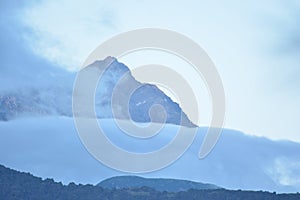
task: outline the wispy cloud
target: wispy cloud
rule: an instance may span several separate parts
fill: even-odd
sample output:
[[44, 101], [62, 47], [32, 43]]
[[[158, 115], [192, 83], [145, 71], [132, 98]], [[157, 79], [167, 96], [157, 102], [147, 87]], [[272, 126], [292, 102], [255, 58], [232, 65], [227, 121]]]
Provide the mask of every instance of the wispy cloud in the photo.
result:
[[[0, 53], [0, 58], [1, 62], [0, 67], [0, 91], [2, 96], [4, 92], [9, 94], [21, 92], [29, 93], [24, 89], [37, 89], [62, 85], [62, 83], [66, 83], [65, 76], [69, 76], [64, 69], [59, 67], [47, 59], [35, 54], [30, 47], [27, 42], [23, 40], [22, 35], [31, 35], [33, 30], [26, 28], [20, 20], [22, 11], [36, 3], [36, 1], [28, 1], [26, 3], [14, 3], [13, 1], [5, 0], [1, 1], [0, 10], [0, 42], [1, 46]], [[70, 83], [68, 83], [68, 87], [70, 87]]]
[[33, 30], [31, 34], [25, 35], [26, 41], [30, 44], [33, 51], [37, 54], [57, 64], [70, 70], [78, 69], [92, 49], [96, 47], [97, 44], [101, 42], [104, 37], [111, 33], [116, 27], [115, 15], [106, 2], [99, 3], [99, 1], [90, 1], [86, 3], [82, 1], [60, 0], [62, 1], [42, 1], [32, 6], [25, 10], [22, 18], [24, 25]]
[[270, 167], [267, 171], [270, 175], [273, 180], [278, 183], [285, 186], [293, 186], [300, 187], [300, 161], [296, 159], [293, 159], [285, 157], [279, 157], [274, 160], [273, 166]]

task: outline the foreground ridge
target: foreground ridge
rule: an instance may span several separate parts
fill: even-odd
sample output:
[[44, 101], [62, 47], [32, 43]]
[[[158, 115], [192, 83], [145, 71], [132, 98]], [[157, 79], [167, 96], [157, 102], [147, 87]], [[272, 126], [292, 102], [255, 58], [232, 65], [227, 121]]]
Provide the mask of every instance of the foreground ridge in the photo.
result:
[[161, 192], [148, 187], [123, 189], [105, 189], [99, 186], [87, 185], [77, 185], [73, 183], [66, 185], [56, 182], [51, 179], [47, 179], [43, 180], [28, 173], [20, 172], [5, 167], [0, 164], [0, 199], [11, 200], [21, 199], [26, 200], [44, 199], [45, 200], [51, 199], [78, 200], [96, 200], [104, 199], [119, 200], [125, 198], [129, 200], [144, 199], [150, 200], [159, 199], [175, 200], [184, 199], [197, 199], [201, 200], [208, 199], [212, 200], [227, 199], [239, 199], [248, 200], [257, 199], [266, 200], [270, 199], [275, 200], [296, 200], [300, 198], [300, 194], [280, 194], [258, 191], [243, 191], [239, 190], [237, 191], [221, 189], [208, 189], [201, 190], [191, 189], [187, 191], [175, 192]]

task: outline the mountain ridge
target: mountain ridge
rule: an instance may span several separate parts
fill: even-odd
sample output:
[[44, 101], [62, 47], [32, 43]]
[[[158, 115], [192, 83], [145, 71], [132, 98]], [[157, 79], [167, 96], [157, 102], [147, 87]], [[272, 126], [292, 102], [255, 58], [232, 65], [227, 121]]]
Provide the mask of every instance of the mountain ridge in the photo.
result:
[[126, 175], [128, 176], [117, 176], [106, 179], [100, 182], [97, 186], [100, 186], [104, 188], [111, 189], [117, 189], [136, 188], [147, 187], [152, 188], [158, 191], [177, 192], [182, 191], [186, 191], [190, 189], [207, 189], [205, 190], [212, 189], [221, 189], [221, 187], [216, 186], [216, 185], [204, 183], [178, 179], [164, 178], [147, 178], [139, 176], [132, 176]]
[[[115, 58], [111, 57], [105, 59], [96, 61], [84, 69], [95, 68], [103, 71], [103, 75], [100, 79], [96, 92], [95, 99], [95, 104], [96, 116], [101, 119], [106, 118], [115, 118], [131, 120], [138, 122], [149, 122], [153, 119], [153, 122], [162, 123], [181, 124], [185, 126], [191, 127], [195, 126], [188, 118], [179, 105], [166, 95], [156, 86], [152, 84], [138, 82], [132, 75], [129, 68], [125, 64], [121, 63]], [[47, 84], [43, 84], [39, 89], [38, 83], [33, 88], [27, 87], [10, 91], [0, 91], [0, 121], [6, 121], [25, 116], [49, 116], [54, 115], [72, 117], [72, 95], [73, 87], [71, 83], [75, 80], [75, 74], [68, 72], [65, 75], [61, 74], [57, 77], [53, 77], [49, 76], [50, 71], [47, 75], [43, 74], [38, 80], [51, 81]], [[121, 78], [123, 81], [118, 92], [118, 96], [123, 97], [127, 96], [126, 92], [135, 87], [137, 88], [130, 98], [129, 105], [122, 105], [125, 104], [117, 99], [116, 103], [113, 108], [120, 108], [114, 116], [112, 112], [112, 91]], [[161, 109], [151, 110], [151, 119], [149, 114], [151, 108], [157, 104], [162, 106], [166, 112], [166, 122], [164, 120]], [[130, 116], [125, 114], [128, 106]], [[182, 115], [182, 124], [181, 122]]]
[[187, 191], [171, 192], [165, 192], [157, 191], [151, 188], [145, 187], [130, 189], [106, 189], [98, 186], [77, 184], [71, 183], [67, 185], [56, 182], [52, 179], [43, 179], [34, 176], [28, 173], [20, 172], [7, 168], [4, 166], [0, 165], [0, 199], [11, 200], [15, 200], [19, 199], [26, 200], [37, 200], [42, 199], [46, 200], [50, 199], [77, 200], [101, 200], [105, 199], [118, 200], [124, 199], [125, 196], [127, 200], [135, 200], [142, 199], [153, 200], [162, 199], [169, 200], [192, 199], [196, 199], [203, 200], [208, 199], [212, 200], [227, 199], [237, 199], [250, 200], [255, 199], [270, 200], [268, 199], [277, 200], [296, 200], [300, 198], [300, 193], [285, 194], [281, 194], [259, 191], [249, 191], [217, 189], [205, 190], [201, 190], [191, 189]]

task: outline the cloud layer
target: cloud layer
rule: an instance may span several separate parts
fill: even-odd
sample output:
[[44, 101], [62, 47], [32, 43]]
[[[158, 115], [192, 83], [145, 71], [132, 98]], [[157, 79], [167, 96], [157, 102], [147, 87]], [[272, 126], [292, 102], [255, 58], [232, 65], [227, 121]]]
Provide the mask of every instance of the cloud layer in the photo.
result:
[[[240, 132], [229, 130], [224, 130], [218, 143], [209, 156], [202, 160], [198, 160], [198, 154], [206, 129], [201, 127], [193, 144], [180, 159], [170, 166], [158, 171], [141, 175], [148, 177], [159, 177], [185, 179], [215, 184], [230, 189], [263, 190], [282, 192], [295, 192], [300, 190], [300, 173], [299, 169], [300, 159], [299, 153], [300, 149], [300, 144], [286, 141], [273, 141], [263, 138], [247, 136]], [[125, 174], [108, 168], [93, 158], [84, 148], [76, 132], [72, 119], [60, 117], [46, 118], [28, 118], [24, 120], [17, 120], [6, 122], [0, 122], [0, 163], [18, 170], [30, 172], [44, 178], [53, 178], [57, 181], [61, 181], [65, 183], [73, 182], [82, 183], [91, 183], [95, 184], [108, 177]], [[102, 127], [110, 141], [119, 147], [132, 152], [145, 152], [154, 151], [166, 145], [176, 134], [177, 126], [168, 125], [154, 137], [146, 140], [133, 138], [123, 133], [117, 128], [112, 120], [103, 120]]]

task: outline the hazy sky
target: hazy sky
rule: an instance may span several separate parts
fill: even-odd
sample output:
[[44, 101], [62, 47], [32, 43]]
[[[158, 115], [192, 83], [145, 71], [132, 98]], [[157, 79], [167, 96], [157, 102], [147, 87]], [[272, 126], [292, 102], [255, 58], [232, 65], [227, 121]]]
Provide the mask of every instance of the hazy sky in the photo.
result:
[[[28, 55], [38, 59], [44, 59], [47, 64], [58, 66], [71, 70], [77, 70], [91, 51], [108, 38], [122, 32], [139, 28], [152, 27], [170, 29], [186, 35], [203, 47], [214, 62], [220, 74], [224, 84], [227, 106], [225, 127], [244, 131], [249, 134], [261, 135], [275, 139], [287, 139], [300, 141], [300, 132], [298, 128], [300, 108], [300, 78], [300, 30], [299, 26], [300, 18], [300, 2], [295, 0], [291, 1], [267, 0], [262, 2], [257, 0], [245, 2], [237, 1], [143, 1], [100, 1], [96, 0], [86, 1], [61, 0], [55, 1], [41, 1], [35, 0], [21, 6], [4, 0], [0, 4], [2, 12], [0, 22], [4, 24], [14, 23], [14, 26], [8, 26], [0, 32], [6, 37], [15, 38], [13, 46], [18, 49], [22, 47], [28, 51]], [[1, 58], [7, 57], [3, 53], [10, 45], [2, 39], [1, 41], [4, 45], [1, 51]], [[13, 27], [18, 27], [17, 32], [14, 36], [8, 35], [14, 32]], [[136, 56], [139, 62], [145, 61], [140, 56]], [[205, 107], [205, 103], [202, 112], [208, 112], [209, 109]], [[207, 97], [199, 97], [205, 101]]]

